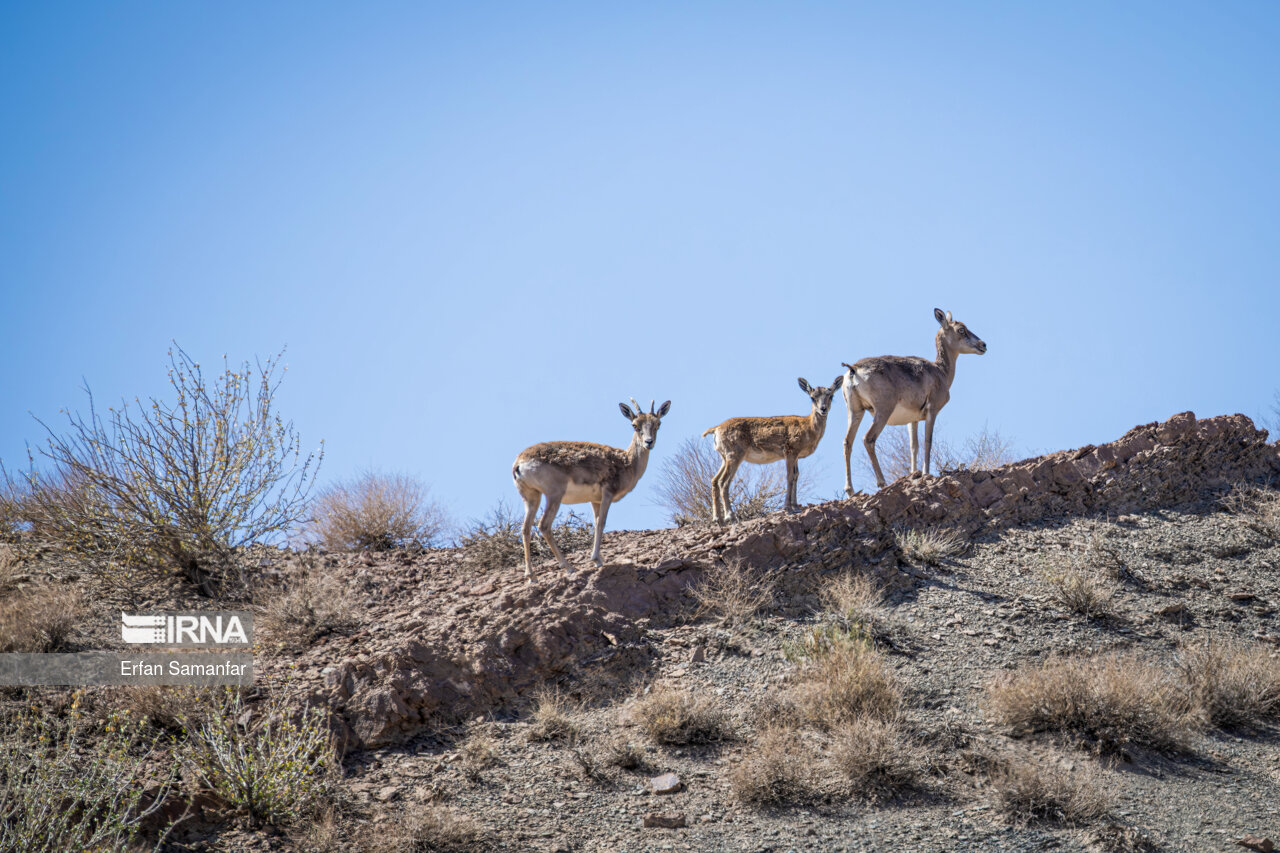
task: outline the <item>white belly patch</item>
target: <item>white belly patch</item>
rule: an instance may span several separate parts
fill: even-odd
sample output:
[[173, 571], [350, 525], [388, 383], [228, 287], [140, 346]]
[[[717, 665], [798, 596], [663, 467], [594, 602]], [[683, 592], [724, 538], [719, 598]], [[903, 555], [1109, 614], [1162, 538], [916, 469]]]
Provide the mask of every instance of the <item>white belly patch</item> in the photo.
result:
[[922, 410], [909, 407], [899, 404], [894, 410], [889, 419], [887, 424], [894, 425], [903, 425], [924, 419], [924, 415]]

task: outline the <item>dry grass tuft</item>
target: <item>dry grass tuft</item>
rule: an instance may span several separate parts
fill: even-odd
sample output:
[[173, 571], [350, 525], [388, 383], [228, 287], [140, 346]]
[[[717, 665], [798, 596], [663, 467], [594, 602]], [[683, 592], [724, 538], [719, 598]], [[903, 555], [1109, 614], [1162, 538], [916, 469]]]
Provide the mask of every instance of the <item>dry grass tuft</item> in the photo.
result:
[[134, 719], [144, 720], [153, 726], [171, 733], [180, 734], [196, 724], [213, 710], [208, 689], [189, 686], [130, 685], [118, 688], [114, 702], [115, 706], [130, 713]]
[[1059, 569], [1042, 571], [1041, 577], [1051, 589], [1057, 602], [1069, 610], [1089, 618], [1103, 618], [1113, 615], [1115, 611], [1114, 599], [1117, 592], [1115, 585], [1107, 575], [1099, 571], [1074, 565]]
[[1043, 768], [1030, 762], [1009, 763], [991, 778], [992, 788], [999, 807], [1014, 820], [1024, 823], [1044, 823], [1074, 825], [1086, 824], [1106, 817], [1115, 801], [1097, 770], [1090, 767], [1068, 771], [1062, 768]]
[[[472, 819], [448, 808], [432, 804], [407, 810], [398, 824], [399, 830], [391, 840], [390, 850], [394, 853], [484, 853], [493, 849], [493, 839], [487, 837]], [[386, 839], [382, 838], [365, 849], [386, 851]]]
[[279, 584], [262, 585], [254, 590], [254, 596], [259, 603], [261, 623], [273, 639], [295, 648], [304, 648], [328, 634], [344, 634], [354, 629], [359, 622], [353, 608], [353, 597], [338, 572], [321, 567], [316, 561], [311, 560], [296, 568]]
[[712, 696], [704, 694], [695, 694], [688, 689], [662, 684], [653, 688], [636, 702], [631, 715], [654, 743], [667, 745], [706, 744], [731, 738], [731, 728], [728, 716]]
[[1275, 541], [1280, 541], [1280, 491], [1253, 485], [1238, 485], [1222, 502], [1225, 507], [1240, 518], [1246, 527], [1263, 536]]
[[849, 785], [854, 796], [875, 800], [885, 799], [918, 786], [925, 771], [927, 763], [921, 749], [906, 733], [900, 721], [869, 718], [860, 718], [842, 724], [832, 732], [832, 759], [836, 768]]
[[534, 697], [534, 707], [532, 715], [532, 725], [526, 738], [532, 742], [544, 742], [575, 739], [579, 733], [579, 728], [572, 716], [579, 710], [579, 706], [557, 689], [551, 688], [538, 691]]
[[1225, 642], [1180, 650], [1176, 660], [1178, 670], [1185, 684], [1190, 706], [1201, 709], [1210, 723], [1223, 728], [1234, 728], [1280, 719], [1280, 657], [1262, 645]]
[[[949, 442], [935, 434], [931, 450], [931, 470], [942, 473], [958, 470], [988, 470], [1017, 461], [1012, 440], [1004, 438], [999, 432], [984, 425], [983, 429], [965, 439], [959, 447], [952, 446]], [[887, 482], [893, 482], [901, 477], [909, 475], [911, 470], [911, 455], [908, 429], [886, 428], [876, 440], [876, 454]], [[864, 478], [874, 482], [874, 473], [866, 452], [858, 452], [855, 457], [859, 460]], [[921, 437], [918, 463], [923, 467], [923, 437]]]
[[817, 757], [798, 731], [782, 728], [767, 728], [760, 733], [752, 747], [729, 773], [729, 783], [733, 794], [740, 800], [748, 804], [764, 806], [780, 806], [808, 802], [819, 798], [818, 781], [815, 771]]
[[0, 599], [0, 652], [46, 653], [69, 649], [78, 626], [89, 614], [82, 595], [78, 590], [45, 585], [39, 585], [16, 594], [9, 594]]
[[1052, 659], [1039, 666], [1022, 667], [997, 679], [988, 686], [989, 707], [997, 720], [1021, 732], [1056, 732], [1086, 738], [1104, 752], [1116, 751], [1131, 742], [1170, 752], [1185, 751], [1201, 720], [1187, 705], [1183, 687], [1170, 671], [1151, 664], [1132, 654], [1112, 654], [1090, 658]]
[[310, 528], [311, 536], [332, 550], [362, 550], [381, 551], [413, 545], [427, 546], [435, 542], [448, 526], [447, 516], [439, 505], [428, 498], [428, 489], [414, 479], [403, 474], [387, 474], [368, 472], [353, 480], [334, 484], [323, 490], [316, 496]]
[[824, 731], [868, 717], [889, 721], [897, 718], [903, 706], [903, 689], [869, 641], [833, 634], [825, 644], [814, 648], [811, 656], [801, 667], [793, 684], [779, 697], [767, 700], [765, 713], [796, 724], [807, 724]]
[[494, 737], [484, 730], [477, 729], [471, 732], [459, 747], [460, 766], [464, 775], [471, 781], [477, 781], [481, 776], [483, 771], [497, 764], [499, 760], [497, 742]]
[[705, 570], [701, 579], [691, 587], [690, 592], [698, 606], [697, 615], [713, 613], [719, 614], [722, 626], [742, 626], [773, 601], [773, 582], [766, 572], [750, 567], [739, 561], [715, 564]]
[[602, 746], [600, 759], [605, 765], [625, 770], [634, 770], [644, 766], [644, 750], [623, 738], [618, 736], [609, 740]]
[[963, 554], [969, 547], [968, 538], [959, 530], [942, 528], [933, 528], [924, 530], [908, 529], [894, 531], [895, 541], [900, 551], [907, 560], [918, 563], [933, 566], [939, 565], [943, 560]]

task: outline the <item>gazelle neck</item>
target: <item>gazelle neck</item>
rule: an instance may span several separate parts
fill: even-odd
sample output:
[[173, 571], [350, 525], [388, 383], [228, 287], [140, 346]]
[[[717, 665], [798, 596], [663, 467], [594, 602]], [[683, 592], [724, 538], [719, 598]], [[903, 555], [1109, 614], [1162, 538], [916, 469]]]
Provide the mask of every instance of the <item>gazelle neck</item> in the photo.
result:
[[948, 389], [954, 380], [957, 352], [946, 344], [943, 330], [939, 329], [936, 338], [937, 359], [935, 363], [944, 376]]
[[815, 402], [811, 409], [811, 413], [809, 417], [810, 426], [814, 433], [820, 436], [825, 432], [825, 424], [829, 414], [829, 408], [827, 413], [820, 413], [817, 405]]
[[631, 463], [631, 466], [636, 473], [637, 480], [643, 474], [647, 466], [647, 462], [649, 454], [649, 448], [644, 446], [643, 440], [640, 432], [634, 432], [632, 440], [626, 451]]

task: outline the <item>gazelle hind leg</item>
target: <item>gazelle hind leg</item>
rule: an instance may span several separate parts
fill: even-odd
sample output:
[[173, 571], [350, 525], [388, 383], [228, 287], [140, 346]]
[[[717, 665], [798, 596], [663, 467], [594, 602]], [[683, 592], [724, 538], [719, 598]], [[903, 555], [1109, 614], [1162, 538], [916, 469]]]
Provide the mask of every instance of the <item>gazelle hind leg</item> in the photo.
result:
[[846, 384], [845, 397], [849, 404], [848, 419], [848, 425], [844, 442], [844, 458], [846, 478], [845, 489], [846, 495], [852, 497], [854, 493], [851, 475], [851, 457], [854, 440], [865, 410], [856, 403], [850, 401], [850, 386]]
[[552, 536], [553, 523], [561, 503], [560, 499], [554, 499], [548, 494], [546, 505], [539, 526], [539, 530], [544, 540], [561, 567], [572, 574], [573, 568], [567, 561], [557, 546]]

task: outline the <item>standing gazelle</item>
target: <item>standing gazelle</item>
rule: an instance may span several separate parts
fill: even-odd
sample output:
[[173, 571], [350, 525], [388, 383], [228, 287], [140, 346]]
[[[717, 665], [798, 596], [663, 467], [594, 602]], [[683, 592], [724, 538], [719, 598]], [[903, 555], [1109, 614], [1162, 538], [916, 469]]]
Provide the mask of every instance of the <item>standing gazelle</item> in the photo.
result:
[[631, 397], [635, 412], [621, 402], [619, 408], [632, 425], [635, 434], [626, 450], [589, 442], [557, 441], [540, 443], [527, 448], [517, 456], [512, 471], [515, 485], [525, 504], [526, 510], [522, 533], [527, 580], [532, 581], [530, 546], [531, 530], [542, 496], [546, 495], [546, 504], [539, 527], [542, 536], [560, 565], [572, 575], [573, 570], [552, 539], [552, 525], [561, 504], [591, 503], [595, 517], [593, 563], [601, 567], [601, 539], [610, 503], [621, 499], [635, 487], [646, 469], [649, 452], [655, 442], [661, 419], [670, 411], [670, 401], [666, 401], [655, 412], [652, 402], [649, 414]]
[[798, 459], [807, 457], [815, 451], [825, 431], [826, 422], [834, 393], [840, 388], [844, 379], [843, 375], [836, 377], [831, 387], [812, 388], [804, 378], [798, 378], [799, 386], [813, 400], [810, 416], [738, 417], [729, 419], [703, 433], [703, 437], [714, 432], [715, 448], [722, 458], [722, 464], [712, 481], [713, 513], [716, 521], [722, 524], [732, 517], [729, 504], [730, 486], [740, 464], [744, 461], [765, 465], [785, 458], [787, 470], [787, 489], [785, 509], [788, 513], [798, 511], [796, 492], [798, 476]]
[[919, 421], [925, 420], [924, 473], [929, 475], [933, 430], [937, 415], [949, 399], [949, 391], [955, 375], [956, 357], [962, 353], [984, 354], [988, 346], [959, 321], [954, 321], [951, 314], [935, 308], [934, 315], [941, 327], [936, 335], [937, 359], [933, 362], [921, 357], [882, 356], [863, 359], [852, 365], [844, 364], [847, 369], [844, 394], [848, 407], [848, 426], [844, 442], [847, 495], [853, 496], [850, 462], [853, 441], [864, 412], [870, 410], [875, 418], [863, 440], [873, 467], [878, 487], [883, 488], [886, 484], [875, 450], [875, 442], [886, 425], [910, 425], [911, 472], [917, 471]]

